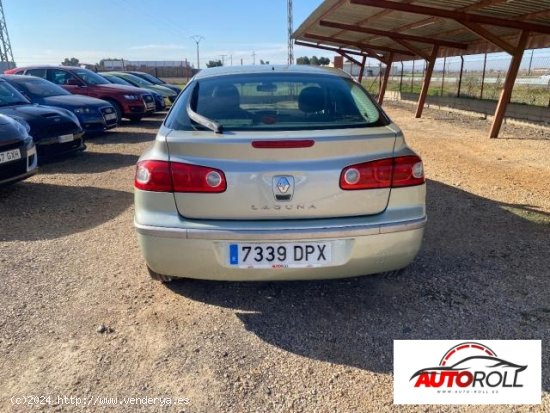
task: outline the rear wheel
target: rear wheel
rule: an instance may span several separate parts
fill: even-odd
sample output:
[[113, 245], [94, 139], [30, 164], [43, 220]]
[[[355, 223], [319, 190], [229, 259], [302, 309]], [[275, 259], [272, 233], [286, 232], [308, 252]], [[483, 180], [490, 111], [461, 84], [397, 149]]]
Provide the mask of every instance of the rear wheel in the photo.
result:
[[168, 276], [160, 274], [154, 271], [148, 266], [147, 265], [147, 269], [149, 274], [151, 278], [157, 281], [159, 281], [163, 283], [167, 283], [172, 281], [172, 278]]

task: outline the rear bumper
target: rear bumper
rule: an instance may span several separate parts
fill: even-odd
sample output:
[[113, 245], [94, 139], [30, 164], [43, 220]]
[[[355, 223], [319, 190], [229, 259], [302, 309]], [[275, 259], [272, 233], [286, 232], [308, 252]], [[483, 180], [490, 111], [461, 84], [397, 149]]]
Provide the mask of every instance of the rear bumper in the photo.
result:
[[[395, 270], [407, 266], [415, 257], [421, 245], [426, 216], [392, 223], [377, 224], [335, 225], [323, 228], [293, 229], [291, 221], [287, 230], [242, 230], [182, 228], [170, 228], [146, 225], [135, 222], [139, 242], [148, 266], [158, 273], [175, 277], [238, 281], [258, 281], [337, 278], [356, 276]], [[257, 242], [320, 241], [337, 241], [338, 247], [333, 266], [309, 268], [248, 269], [236, 268], [229, 266], [229, 243], [242, 241]]]

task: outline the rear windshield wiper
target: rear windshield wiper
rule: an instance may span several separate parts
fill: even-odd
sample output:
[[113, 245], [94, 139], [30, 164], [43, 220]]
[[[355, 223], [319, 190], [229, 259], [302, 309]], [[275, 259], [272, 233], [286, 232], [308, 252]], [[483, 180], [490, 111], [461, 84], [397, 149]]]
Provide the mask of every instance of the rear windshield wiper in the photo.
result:
[[194, 111], [191, 107], [191, 102], [196, 95], [197, 88], [198, 86], [198, 82], [193, 89], [192, 95], [187, 104], [187, 114], [191, 120], [217, 133], [222, 134], [223, 132], [223, 126], [219, 123], [204, 116]]

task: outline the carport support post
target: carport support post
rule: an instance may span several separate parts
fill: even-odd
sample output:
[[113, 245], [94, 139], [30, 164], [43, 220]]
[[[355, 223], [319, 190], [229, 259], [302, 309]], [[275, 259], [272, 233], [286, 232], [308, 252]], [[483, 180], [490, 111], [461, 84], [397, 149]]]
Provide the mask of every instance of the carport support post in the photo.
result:
[[483, 68], [481, 84], [480, 95], [480, 99], [483, 99], [484, 86], [486, 73], [487, 57], [487, 53], [485, 53], [484, 57], [484, 61]]
[[431, 53], [429, 62], [424, 79], [420, 96], [418, 101], [416, 113], [415, 118], [421, 118], [427, 95], [431, 80], [432, 75], [437, 57], [438, 50], [438, 46], [434, 45]]
[[362, 82], [364, 70], [366, 62], [367, 56], [363, 56], [362, 62], [360, 66], [360, 71], [358, 79], [359, 83], [361, 83]]
[[520, 66], [527, 43], [529, 36], [529, 32], [524, 30], [521, 34], [518, 44], [512, 56], [512, 60], [509, 67], [504, 85], [496, 110], [490, 132], [490, 138], [497, 138], [499, 134], [508, 104], [511, 98], [513, 88]]
[[393, 53], [390, 53], [390, 54], [386, 62], [386, 66], [383, 79], [380, 90], [379, 95], [378, 101], [379, 105], [382, 105], [383, 103], [384, 98], [390, 74], [393, 61]]
[[401, 94], [402, 90], [403, 82], [404, 68], [404, 64], [402, 60], [401, 63], [401, 69], [400, 78], [399, 91]]
[[464, 57], [460, 55], [461, 61], [460, 73], [459, 78], [457, 94], [457, 98], [461, 98], [460, 97], [462, 82], [464, 65]]

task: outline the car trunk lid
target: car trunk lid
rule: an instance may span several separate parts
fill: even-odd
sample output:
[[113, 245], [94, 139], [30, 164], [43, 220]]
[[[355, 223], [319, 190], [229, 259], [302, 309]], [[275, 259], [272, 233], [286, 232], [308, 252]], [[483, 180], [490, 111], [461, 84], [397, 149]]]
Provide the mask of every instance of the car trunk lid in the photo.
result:
[[392, 157], [397, 131], [391, 125], [380, 127], [324, 130], [232, 132], [218, 134], [208, 131], [170, 131], [166, 137], [171, 161], [215, 168], [224, 172], [228, 188], [222, 193], [175, 193], [175, 200], [179, 213], [184, 217], [198, 219], [270, 220], [279, 219], [309, 219], [378, 214], [385, 210], [390, 194], [390, 188], [350, 191], [342, 190], [339, 183], [341, 172], [346, 166], [373, 160]]

